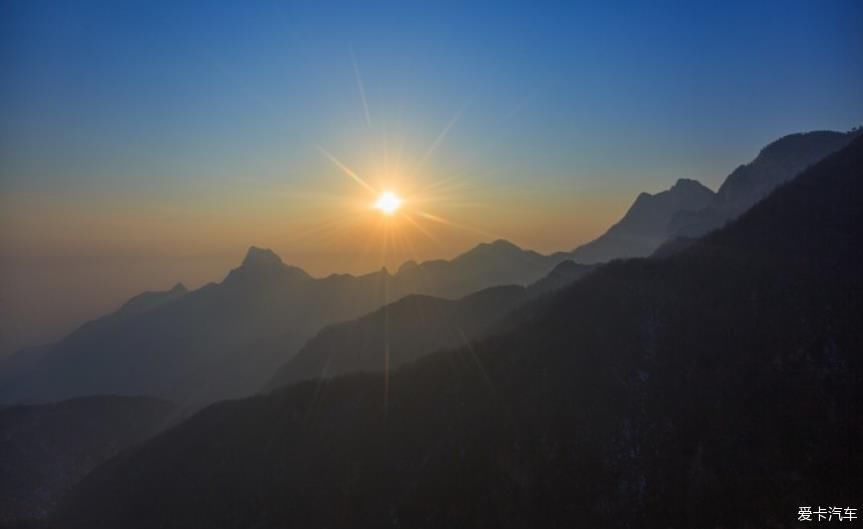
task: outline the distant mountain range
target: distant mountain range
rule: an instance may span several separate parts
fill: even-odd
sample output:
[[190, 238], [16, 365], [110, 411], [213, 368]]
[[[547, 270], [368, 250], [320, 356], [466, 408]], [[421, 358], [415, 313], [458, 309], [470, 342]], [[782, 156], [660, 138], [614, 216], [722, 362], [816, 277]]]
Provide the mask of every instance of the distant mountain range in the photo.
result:
[[[131, 299], [116, 312], [86, 324], [56, 344], [26, 350], [0, 361], [0, 402], [42, 402], [92, 394], [143, 394], [162, 397], [191, 406], [249, 394], [264, 386], [276, 370], [326, 325], [354, 319], [408, 295], [418, 294], [453, 300], [494, 286], [541, 283], [551, 290], [568, 282], [566, 270], [579, 275], [578, 264], [555, 270], [562, 262], [596, 263], [618, 258], [648, 256], [662, 247], [661, 255], [685, 246], [685, 242], [734, 218], [770, 191], [819, 159], [849, 142], [859, 131], [849, 133], [817, 132], [787, 136], [765, 147], [753, 162], [734, 171], [716, 194], [694, 180], [680, 180], [668, 190], [653, 195], [641, 193], [624, 217], [601, 237], [570, 252], [542, 255], [502, 240], [482, 244], [450, 261], [406, 262], [394, 275], [385, 270], [360, 276], [337, 275], [316, 279], [298, 267], [288, 266], [270, 250], [251, 247], [242, 264], [228, 274], [224, 281], [190, 292], [180, 283], [167, 292], [146, 292]], [[406, 359], [436, 348], [453, 346], [452, 338], [428, 341], [419, 336]], [[499, 310], [473, 316], [482, 321], [507, 311]]]
[[811, 165], [850, 143], [862, 131], [857, 130], [846, 133], [821, 131], [788, 135], [766, 146], [751, 163], [739, 167], [729, 175], [716, 193], [694, 180], [680, 179], [668, 190], [653, 195], [641, 193], [622, 219], [601, 236], [571, 252], [570, 258], [579, 263], [607, 262], [613, 259], [649, 256], [665, 243], [678, 238], [688, 239], [702, 236], [736, 218], [766, 196], [779, 185], [788, 181]]
[[170, 403], [156, 399], [139, 397], [100, 396], [81, 398], [54, 404], [31, 406], [14, 406], [0, 409], [0, 526], [23, 520], [44, 520], [50, 515], [60, 498], [91, 470], [111, 457], [151, 436], [165, 425], [175, 408]]
[[0, 364], [0, 402], [42, 402], [92, 394], [143, 394], [161, 397], [191, 406], [257, 391], [289, 357], [325, 325], [355, 318], [412, 293], [441, 297], [459, 297], [499, 284], [527, 285], [542, 278], [568, 257], [564, 253], [546, 256], [500, 241], [480, 245], [450, 261], [408, 262], [394, 275], [385, 270], [361, 276], [334, 275], [316, 280], [299, 268], [288, 266], [270, 250], [251, 248], [240, 266], [229, 273], [223, 282], [210, 284], [189, 293], [181, 284], [166, 292], [148, 292], [135, 297], [112, 314], [86, 324], [56, 344], [19, 353]]
[[607, 264], [548, 298], [524, 306], [508, 330], [457, 349], [431, 354], [390, 374], [343, 375], [326, 384], [300, 383], [266, 395], [212, 405], [181, 424], [99, 467], [72, 490], [54, 520], [62, 528], [237, 527], [745, 527], [792, 526], [800, 504], [856, 505], [863, 486], [863, 359], [860, 355], [863, 318], [863, 281], [858, 269], [863, 259], [863, 139], [858, 139], [792, 180], [726, 226], [662, 259], [635, 259]]

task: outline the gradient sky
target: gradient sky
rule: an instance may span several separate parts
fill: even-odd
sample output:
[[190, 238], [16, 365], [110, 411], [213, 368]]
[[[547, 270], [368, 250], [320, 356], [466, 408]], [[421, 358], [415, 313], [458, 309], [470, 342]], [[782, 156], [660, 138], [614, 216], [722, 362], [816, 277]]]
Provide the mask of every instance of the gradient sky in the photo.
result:
[[[817, 129], [846, 130], [863, 123], [863, 7], [860, 1], [615, 3], [615, 9], [585, 3], [537, 4], [410, 2], [289, 3], [285, 2], [79, 2], [4, 1], [0, 6], [0, 261], [4, 271], [2, 309], [28, 333], [34, 318], [67, 320], [43, 300], [61, 295], [88, 317], [141, 288], [166, 288], [177, 279], [195, 285], [222, 277], [251, 244], [272, 247], [287, 260], [317, 274], [393, 267], [406, 258], [450, 257], [483, 240], [500, 237], [543, 251], [570, 249], [598, 235], [622, 214], [639, 191], [661, 191], [680, 177], [696, 178], [714, 189], [734, 167], [751, 159], [764, 144], [787, 133]], [[322, 153], [323, 148], [373, 184], [411, 193], [424, 188], [427, 210], [454, 224], [427, 223], [428, 236], [401, 226], [403, 244], [383, 257], [376, 218], [357, 213], [371, 198]]]

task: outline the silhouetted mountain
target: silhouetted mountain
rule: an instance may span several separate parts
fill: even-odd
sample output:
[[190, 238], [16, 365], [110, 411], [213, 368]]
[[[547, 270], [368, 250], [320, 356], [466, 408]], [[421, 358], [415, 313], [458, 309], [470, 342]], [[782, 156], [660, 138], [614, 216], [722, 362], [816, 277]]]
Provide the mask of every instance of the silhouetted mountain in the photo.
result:
[[328, 378], [347, 373], [388, 371], [435, 351], [463, 346], [481, 337], [494, 328], [501, 318], [530, 299], [565, 286], [587, 274], [594, 267], [565, 261], [552, 270], [546, 277], [527, 287], [513, 285], [488, 288], [456, 300], [451, 300], [422, 295], [410, 295], [358, 319], [329, 326], [305, 344], [299, 352], [280, 368], [267, 387], [272, 389], [300, 381], [318, 378]]
[[531, 296], [549, 293], [564, 287], [583, 277], [590, 271], [594, 269], [596, 265], [587, 265], [575, 262], [571, 260], [565, 260], [559, 264], [547, 275], [534, 283], [528, 287], [528, 291]]
[[88, 323], [56, 344], [38, 350], [39, 354], [21, 353], [0, 364], [0, 402], [32, 402], [56, 400], [88, 394], [143, 394], [167, 398], [178, 403], [193, 405], [256, 392], [289, 357], [326, 324], [357, 318], [407, 294], [419, 293], [445, 297], [459, 297], [496, 284], [527, 284], [539, 279], [565, 258], [564, 254], [545, 256], [521, 249], [503, 240], [481, 245], [452, 260], [405, 264], [394, 276], [385, 270], [361, 276], [335, 275], [320, 279], [312, 278], [301, 269], [287, 265], [272, 251], [251, 247], [241, 266], [231, 271], [222, 283], [209, 285], [189, 293], [180, 285], [164, 293], [146, 293], [135, 297], [115, 313]]
[[713, 200], [715, 193], [695, 180], [680, 179], [668, 190], [655, 194], [641, 193], [621, 220], [613, 226], [603, 235], [591, 242], [581, 246], [572, 252], [571, 256], [576, 262], [589, 263], [605, 262], [613, 259], [648, 256], [668, 238], [668, 227], [672, 217], [682, 211], [699, 211]]
[[817, 131], [788, 135], [764, 147], [751, 163], [739, 166], [725, 180], [714, 197], [705, 208], [698, 210], [684, 210], [676, 213], [668, 226], [668, 237], [699, 237], [737, 217], [766, 196], [775, 188], [791, 179], [809, 166], [847, 145], [860, 131], [845, 133], [829, 131]]
[[610, 263], [528, 311], [519, 327], [461, 349], [432, 354], [391, 375], [346, 375], [324, 384], [302, 383], [263, 396], [212, 405], [177, 427], [99, 467], [76, 488], [58, 519], [59, 528], [220, 527], [792, 527], [800, 505], [855, 505], [863, 488], [863, 356], [863, 278], [858, 271], [863, 258], [863, 139], [812, 167], [729, 225], [666, 259], [635, 259]]
[[669, 190], [653, 195], [642, 193], [619, 222], [613, 226], [603, 235], [571, 252], [572, 259], [581, 263], [605, 262], [617, 258], [643, 257], [651, 255], [665, 243], [676, 238], [696, 238], [716, 229], [743, 213], [781, 184], [788, 181], [809, 166], [848, 144], [853, 138], [861, 134], [860, 129], [847, 133], [820, 131], [788, 135], [766, 146], [750, 164], [742, 165], [729, 175], [716, 194], [694, 180], [681, 179]]
[[117, 311], [118, 314], [125, 315], [129, 315], [141, 313], [155, 308], [161, 305], [175, 300], [184, 295], [188, 292], [185, 286], [181, 283], [177, 283], [172, 289], [162, 292], [145, 292], [130, 299]]
[[430, 261], [419, 264], [409, 262], [402, 265], [395, 276], [396, 284], [410, 286], [401, 286], [398, 291], [406, 293], [409, 291], [449, 298], [456, 298], [488, 287], [513, 284], [526, 285], [542, 278], [558, 264], [569, 257], [564, 254], [542, 255], [532, 251], [524, 250], [506, 240], [498, 240], [491, 243], [483, 243], [448, 262], [440, 260]]
[[273, 282], [296, 283], [307, 281], [313, 279], [305, 271], [297, 267], [287, 265], [283, 263], [282, 259], [271, 250], [258, 248], [253, 246], [248, 251], [240, 267], [231, 271], [226, 278], [224, 283], [236, 287], [255, 287]]
[[311, 340], [279, 370], [270, 384], [271, 389], [300, 381], [323, 377], [327, 378], [345, 373], [387, 371], [432, 352], [464, 345], [485, 331], [502, 316], [527, 300], [527, 289], [519, 286], [503, 286], [486, 289], [458, 300], [451, 300], [421, 295], [410, 295], [356, 320], [327, 327]]
[[55, 404], [35, 406], [14, 406], [0, 409], [0, 526], [19, 520], [44, 520], [54, 508], [59, 498], [93, 468], [121, 451], [145, 439], [156, 432], [166, 421], [174, 407], [168, 402], [149, 398], [135, 397], [101, 396], [75, 399]]

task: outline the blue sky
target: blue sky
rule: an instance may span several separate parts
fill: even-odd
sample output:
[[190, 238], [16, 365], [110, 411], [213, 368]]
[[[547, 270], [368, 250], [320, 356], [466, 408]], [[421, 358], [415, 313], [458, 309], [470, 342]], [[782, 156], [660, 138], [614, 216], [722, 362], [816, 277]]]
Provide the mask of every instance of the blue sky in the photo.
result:
[[[617, 4], [615, 9], [587, 4], [525, 4], [394, 3], [294, 4], [278, 2], [34, 2], [4, 2], [0, 106], [2, 110], [3, 184], [6, 190], [61, 193], [89, 191], [153, 195], [200, 191], [275, 160], [295, 168], [247, 175], [254, 180], [288, 179], [300, 185], [325, 162], [313, 146], [323, 144], [349, 158], [361, 157], [382, 135], [399, 136], [420, 152], [459, 111], [460, 117], [436, 155], [477, 174], [478, 181], [572, 179], [597, 188], [607, 183], [646, 190], [665, 186], [673, 177], [694, 176], [716, 186], [730, 165], [743, 162], [757, 147], [783, 133], [820, 128], [844, 129], [863, 122], [863, 6], [858, 2], [679, 3]], [[368, 130], [353, 67], [354, 61], [363, 81], [373, 128]]]
[[[0, 310], [14, 326], [13, 346], [58, 336], [86, 318], [97, 316], [141, 290], [167, 288], [180, 279], [192, 287], [221, 278], [251, 244], [273, 248], [287, 260], [317, 274], [397, 267], [402, 260], [450, 257], [483, 240], [500, 237], [543, 251], [570, 249], [598, 235], [621, 216], [639, 191], [658, 192], [682, 177], [696, 178], [715, 189], [733, 168], [752, 159], [760, 147], [784, 134], [815, 129], [845, 130], [863, 124], [863, 8], [860, 1], [762, 2], [525, 3], [409, 2], [210, 2], [5, 0], [0, 7]], [[447, 221], [411, 233], [407, 223], [380, 230], [380, 219], [367, 216], [371, 198], [322, 153], [324, 149], [373, 184], [405, 190], [434, 188], [429, 210]], [[399, 249], [390, 244], [393, 232], [404, 241]]]

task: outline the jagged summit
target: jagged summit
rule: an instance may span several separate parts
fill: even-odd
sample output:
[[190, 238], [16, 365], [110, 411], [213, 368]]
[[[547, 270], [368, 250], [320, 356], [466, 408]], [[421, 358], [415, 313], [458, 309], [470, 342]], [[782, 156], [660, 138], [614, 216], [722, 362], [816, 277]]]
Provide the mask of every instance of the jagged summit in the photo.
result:
[[451, 263], [479, 268], [475, 272], [486, 272], [492, 268], [511, 267], [513, 262], [521, 262], [527, 264], [541, 264], [542, 272], [535, 278], [537, 279], [546, 273], [561, 260], [561, 256], [544, 256], [532, 250], [524, 249], [505, 239], [498, 239], [491, 242], [481, 243], [454, 258]]
[[697, 180], [693, 179], [685, 178], [679, 178], [671, 188], [671, 190], [688, 191], [702, 192], [705, 187], [702, 183]]
[[408, 260], [403, 263], [398, 269], [397, 274], [409, 271], [412, 271], [418, 268], [419, 266], [417, 262], [413, 260]]
[[649, 256], [667, 237], [668, 226], [672, 218], [681, 211], [698, 211], [711, 202], [715, 196], [714, 192], [696, 180], [681, 178], [670, 188], [654, 194], [641, 192], [623, 218], [600, 237], [576, 249], [572, 254], [575, 261], [585, 263], [596, 263], [618, 258]]
[[637, 206], [654, 208], [659, 207], [663, 207], [653, 204], [659, 200], [676, 201], [690, 201], [698, 202], [702, 200], [706, 197], [712, 197], [713, 191], [708, 188], [696, 179], [680, 178], [668, 189], [660, 192], [654, 193], [643, 192], [639, 193], [630, 211]]
[[242, 264], [243, 267], [264, 267], [285, 266], [281, 258], [270, 249], [268, 248], [260, 248], [252, 245], [248, 250]]
[[508, 253], [520, 253], [526, 251], [508, 240], [502, 239], [498, 239], [491, 242], [485, 242], [479, 244], [458, 257], [457, 258], [471, 255], [493, 253], [499, 254]]
[[498, 239], [488, 243], [484, 243], [479, 246], [485, 246], [493, 248], [504, 249], [512, 249], [521, 250], [521, 248], [515, 244], [507, 240], [503, 239]]
[[278, 255], [269, 248], [261, 248], [251, 245], [240, 267], [233, 269], [225, 280], [232, 281], [242, 278], [251, 279], [256, 278], [258, 279], [277, 276], [301, 280], [312, 279], [303, 269], [294, 266], [286, 265]]
[[169, 291], [170, 293], [175, 294], [183, 294], [188, 292], [188, 291], [187, 287], [181, 282], [177, 282]]

